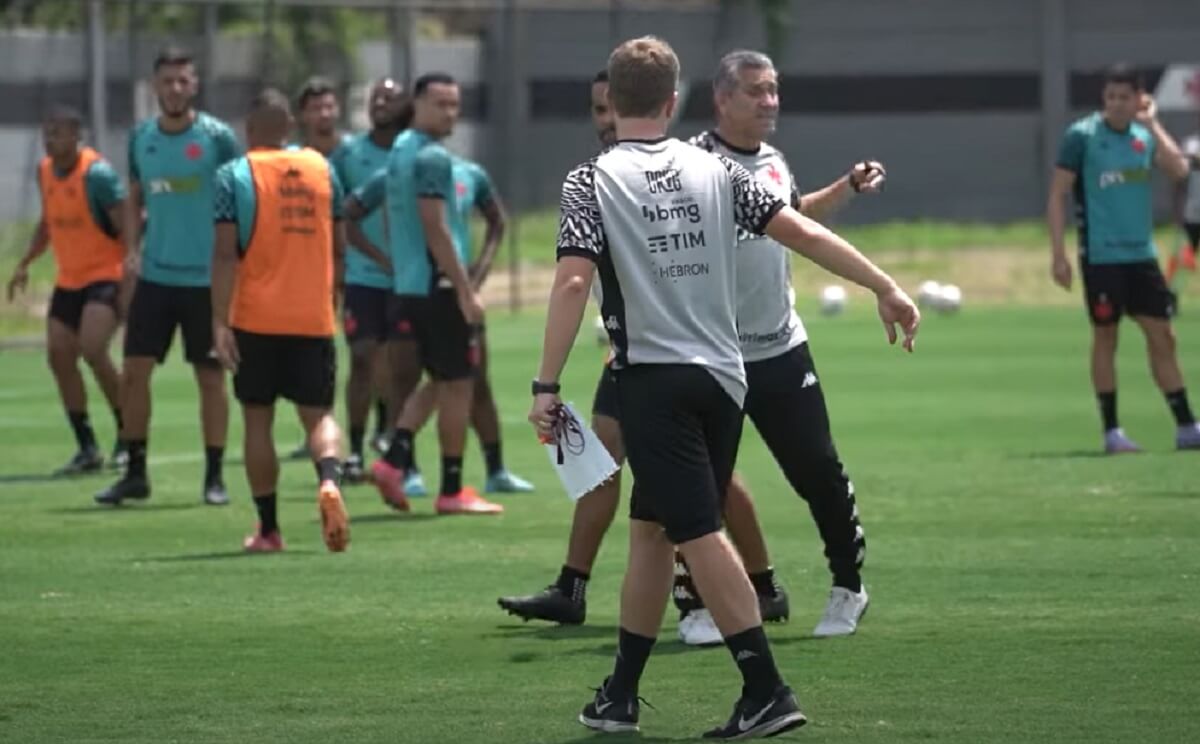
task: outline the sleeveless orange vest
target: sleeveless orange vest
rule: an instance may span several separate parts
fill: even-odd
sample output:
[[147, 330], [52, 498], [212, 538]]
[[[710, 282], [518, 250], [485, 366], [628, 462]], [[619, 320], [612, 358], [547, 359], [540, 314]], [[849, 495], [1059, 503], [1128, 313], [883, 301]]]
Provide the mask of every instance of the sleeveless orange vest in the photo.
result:
[[331, 337], [336, 333], [333, 303], [334, 256], [331, 176], [327, 160], [315, 151], [257, 150], [247, 153], [256, 195], [254, 226], [238, 267], [230, 325], [244, 331], [263, 334]]
[[86, 183], [86, 175], [91, 165], [103, 157], [93, 149], [85, 147], [81, 149], [76, 165], [66, 177], [59, 178], [55, 173], [52, 159], [47, 156], [40, 163], [39, 170], [43, 209], [43, 217], [58, 268], [56, 286], [70, 290], [79, 289], [97, 281], [119, 281], [122, 277], [125, 248], [120, 240], [105, 233], [96, 222], [88, 203]]

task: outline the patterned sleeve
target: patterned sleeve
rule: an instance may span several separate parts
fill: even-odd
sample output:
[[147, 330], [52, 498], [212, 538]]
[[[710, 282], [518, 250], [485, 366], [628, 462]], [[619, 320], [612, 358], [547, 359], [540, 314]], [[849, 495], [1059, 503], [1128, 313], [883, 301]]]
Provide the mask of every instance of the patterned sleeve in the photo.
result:
[[1086, 148], [1087, 134], [1080, 125], [1076, 124], [1072, 126], [1066, 131], [1060, 145], [1056, 162], [1057, 167], [1071, 172], [1078, 173], [1082, 170], [1084, 153]]
[[140, 181], [140, 176], [137, 163], [136, 150], [136, 142], [141, 126], [135, 125], [129, 132], [127, 143], [127, 157], [129, 177], [131, 182], [136, 182]]
[[234, 170], [237, 161], [225, 163], [218, 169], [215, 176], [214, 215], [215, 223], [237, 223], [237, 211], [235, 191], [235, 184], [236, 176]]
[[588, 258], [594, 261], [608, 249], [595, 188], [595, 161], [589, 161], [572, 170], [563, 182], [560, 207], [560, 220], [556, 250], [558, 259], [568, 256], [578, 256]]
[[342, 181], [336, 168], [330, 167], [329, 170], [331, 186], [332, 217], [334, 221], [339, 221], [343, 219], [343, 209], [342, 205], [345, 197]]
[[762, 235], [768, 223], [786, 206], [785, 202], [756, 181], [750, 173], [739, 164], [718, 154], [718, 157], [728, 172], [733, 196], [735, 220], [739, 227], [755, 235]]
[[219, 166], [234, 160], [243, 154], [241, 145], [231, 127], [223, 122], [218, 122], [217, 126], [213, 132], [213, 137], [216, 148], [217, 160]]
[[383, 205], [386, 195], [386, 186], [387, 172], [386, 168], [381, 168], [357, 188], [353, 190], [351, 195], [362, 207], [368, 215]]
[[421, 150], [415, 160], [415, 181], [418, 198], [427, 198], [446, 199], [453, 191], [452, 159], [446, 149], [440, 146], [429, 146]]
[[86, 186], [89, 196], [101, 209], [106, 210], [117, 204], [126, 198], [127, 192], [124, 184], [113, 167], [106, 160], [97, 160], [90, 166], [86, 175]]

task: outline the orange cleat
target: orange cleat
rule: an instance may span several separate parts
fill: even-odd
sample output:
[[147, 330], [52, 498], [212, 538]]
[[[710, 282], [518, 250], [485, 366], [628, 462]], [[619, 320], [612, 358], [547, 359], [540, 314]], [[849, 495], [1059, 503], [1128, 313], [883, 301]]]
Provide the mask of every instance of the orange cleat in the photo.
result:
[[338, 487], [331, 481], [325, 481], [320, 485], [318, 499], [322, 525], [323, 538], [328, 549], [332, 552], [343, 552], [350, 542], [349, 520], [347, 511]]
[[271, 553], [283, 551], [285, 546], [280, 532], [276, 531], [264, 536], [260, 533], [260, 528], [256, 527], [254, 533], [246, 537], [243, 542], [243, 548], [246, 553]]
[[438, 495], [435, 506], [437, 513], [442, 515], [463, 514], [490, 515], [503, 513], [504, 509], [502, 505], [488, 501], [480, 496], [474, 489], [469, 487], [461, 489], [457, 494], [449, 495]]

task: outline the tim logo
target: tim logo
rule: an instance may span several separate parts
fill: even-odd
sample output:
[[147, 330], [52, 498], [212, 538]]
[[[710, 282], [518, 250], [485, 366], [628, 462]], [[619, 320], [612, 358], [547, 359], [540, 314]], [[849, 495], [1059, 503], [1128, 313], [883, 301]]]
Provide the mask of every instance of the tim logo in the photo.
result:
[[679, 169], [668, 168], [660, 170], [644, 172], [649, 193], [653, 195], [682, 191], [682, 187]]
[[645, 219], [652, 223], [670, 220], [686, 220], [694, 224], [699, 223], [701, 219], [699, 205], [695, 203], [684, 205], [674, 205], [670, 206], [658, 205], [642, 205], [642, 212]]
[[671, 250], [677, 251], [685, 249], [691, 249], [699, 247], [706, 247], [705, 233], [701, 230], [697, 232], [683, 232], [671, 234], [650, 236], [648, 242], [649, 254], [666, 253]]

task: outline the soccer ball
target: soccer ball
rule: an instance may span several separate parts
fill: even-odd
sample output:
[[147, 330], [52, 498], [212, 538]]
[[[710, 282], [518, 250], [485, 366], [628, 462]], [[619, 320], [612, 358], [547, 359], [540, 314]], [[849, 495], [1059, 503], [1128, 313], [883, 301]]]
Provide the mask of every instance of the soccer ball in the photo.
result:
[[610, 342], [604, 320], [602, 316], [597, 316], [594, 322], [595, 336], [595, 340], [598, 345], [607, 346]]
[[847, 301], [847, 293], [844, 287], [837, 285], [830, 285], [823, 288], [820, 297], [820, 305], [822, 314], [831, 316], [839, 314], [845, 309]]
[[944, 314], [955, 313], [961, 309], [962, 301], [962, 293], [960, 287], [950, 284], [942, 285], [940, 294], [936, 305], [936, 309]]
[[919, 285], [917, 296], [917, 300], [920, 307], [935, 307], [940, 299], [942, 291], [942, 285], [934, 280], [926, 280]]

